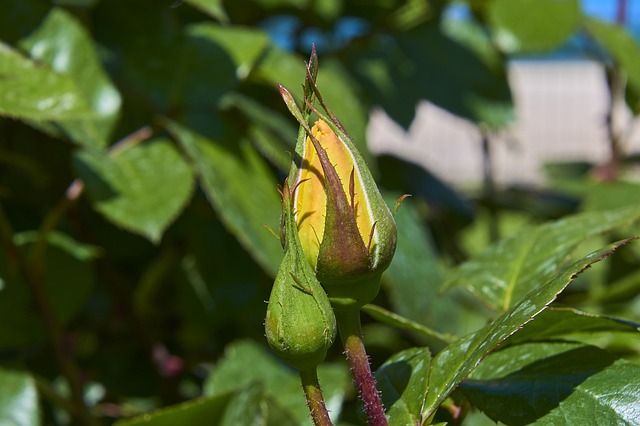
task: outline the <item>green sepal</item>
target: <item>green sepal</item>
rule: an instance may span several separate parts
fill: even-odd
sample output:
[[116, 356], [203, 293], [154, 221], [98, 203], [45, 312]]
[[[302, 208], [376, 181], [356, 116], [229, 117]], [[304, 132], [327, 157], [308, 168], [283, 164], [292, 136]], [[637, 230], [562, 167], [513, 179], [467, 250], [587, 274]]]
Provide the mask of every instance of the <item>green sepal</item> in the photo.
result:
[[276, 277], [269, 301], [265, 323], [266, 337], [271, 348], [287, 363], [301, 371], [314, 368], [325, 359], [327, 350], [334, 343], [336, 335], [336, 319], [327, 295], [317, 279], [303, 252], [294, 220], [291, 191], [286, 181], [282, 191], [283, 201], [284, 248], [285, 254]]

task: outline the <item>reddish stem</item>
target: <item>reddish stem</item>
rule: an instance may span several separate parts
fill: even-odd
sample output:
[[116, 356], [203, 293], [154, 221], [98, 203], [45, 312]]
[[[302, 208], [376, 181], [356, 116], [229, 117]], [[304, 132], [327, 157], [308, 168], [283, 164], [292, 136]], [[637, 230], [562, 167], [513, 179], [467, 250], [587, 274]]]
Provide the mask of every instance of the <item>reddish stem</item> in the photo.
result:
[[304, 392], [306, 397], [308, 407], [315, 426], [334, 426], [331, 421], [319, 383], [317, 375], [317, 370], [315, 368], [305, 371], [300, 371], [300, 375]]
[[360, 322], [360, 316], [359, 309], [350, 309], [336, 312], [336, 317], [341, 338], [345, 349], [345, 353], [353, 375], [353, 380], [358, 392], [359, 397], [363, 403], [365, 413], [371, 426], [386, 426], [388, 425], [380, 395], [375, 385], [375, 380], [370, 368], [369, 360], [363, 343]]

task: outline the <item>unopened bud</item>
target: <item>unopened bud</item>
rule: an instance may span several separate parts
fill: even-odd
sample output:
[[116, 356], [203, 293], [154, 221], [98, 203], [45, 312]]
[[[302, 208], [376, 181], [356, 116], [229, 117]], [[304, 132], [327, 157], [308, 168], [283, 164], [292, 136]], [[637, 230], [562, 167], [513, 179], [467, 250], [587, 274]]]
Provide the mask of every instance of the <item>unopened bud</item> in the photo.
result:
[[288, 363], [299, 370], [314, 368], [324, 360], [328, 348], [333, 344], [336, 334], [336, 320], [329, 299], [315, 275], [314, 271], [306, 259], [298, 236], [298, 232], [293, 214], [292, 193], [286, 182], [282, 191], [283, 201], [283, 242], [285, 254], [276, 277], [269, 301], [265, 323], [266, 337], [273, 350]]

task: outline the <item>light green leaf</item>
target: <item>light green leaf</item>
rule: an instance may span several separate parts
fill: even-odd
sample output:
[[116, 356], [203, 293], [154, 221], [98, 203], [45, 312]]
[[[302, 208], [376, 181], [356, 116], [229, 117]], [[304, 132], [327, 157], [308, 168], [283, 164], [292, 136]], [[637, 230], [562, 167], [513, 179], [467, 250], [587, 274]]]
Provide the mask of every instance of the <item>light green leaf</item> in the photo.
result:
[[423, 424], [424, 419], [421, 412], [424, 400], [428, 390], [428, 375], [431, 358], [430, 351], [426, 348], [411, 348], [398, 353], [387, 360], [376, 372], [377, 385], [382, 394], [383, 403], [386, 408], [386, 414], [389, 420], [389, 425], [394, 426], [417, 425]]
[[433, 359], [430, 377], [430, 388], [426, 399], [425, 408], [426, 416], [431, 415], [450, 394], [460, 382], [464, 379], [476, 368], [483, 358], [497, 347], [500, 343], [513, 334], [525, 324], [531, 320], [549, 305], [566, 286], [591, 265], [609, 256], [619, 247], [631, 241], [625, 240], [606, 247], [570, 264], [562, 269], [552, 278], [543, 284], [539, 285], [506, 312], [479, 331], [467, 336], [448, 346]]
[[[224, 358], [218, 362], [205, 382], [204, 391], [206, 395], [215, 395], [235, 390], [246, 386], [252, 383], [262, 383], [272, 399], [280, 407], [297, 421], [299, 425], [310, 425], [311, 421], [301, 386], [300, 378], [297, 373], [280, 362], [271, 354], [255, 343], [248, 341], [234, 343], [227, 347]], [[343, 366], [327, 364], [322, 364], [318, 370], [319, 379], [330, 414], [334, 422], [339, 415], [349, 381], [348, 373]]]
[[80, 90], [72, 78], [57, 73], [46, 67], [38, 65], [22, 56], [8, 46], [0, 42], [0, 115], [31, 120], [49, 120], [87, 117], [90, 113]]
[[257, 61], [262, 55], [269, 44], [269, 37], [265, 32], [254, 28], [246, 28], [238, 26], [225, 26], [205, 23], [193, 25], [187, 28], [187, 33], [193, 37], [200, 37], [215, 43], [223, 48], [226, 53], [230, 56], [234, 63], [236, 68], [236, 74], [239, 80], [243, 79], [251, 73]]
[[493, 28], [496, 43], [506, 52], [511, 53], [523, 51], [527, 52], [549, 50], [558, 46], [577, 31], [580, 21], [580, 6], [578, 0], [494, 0], [486, 3], [488, 19]]
[[242, 245], [267, 272], [275, 276], [279, 264], [282, 258], [282, 249], [279, 241], [262, 226], [267, 225], [275, 228], [279, 223], [281, 204], [276, 188], [277, 184], [266, 164], [250, 144], [245, 141], [239, 144], [238, 150], [230, 150], [174, 122], [167, 121], [165, 125], [180, 143], [186, 154], [193, 162], [199, 176], [201, 185], [209, 201], [229, 231], [236, 236]]
[[580, 243], [593, 236], [633, 222], [640, 217], [640, 207], [633, 207], [620, 210], [584, 213], [524, 230], [491, 246], [449, 273], [443, 285], [443, 290], [455, 286], [464, 286], [489, 306], [500, 311], [506, 311], [531, 290], [551, 277]]
[[205, 397], [161, 409], [133, 418], [121, 420], [113, 424], [116, 426], [139, 426], [137, 425], [160, 426], [191, 425], [206, 424], [219, 424], [230, 401], [235, 396], [233, 392], [222, 394], [212, 397]]
[[471, 403], [493, 419], [508, 424], [570, 425], [578, 423], [591, 424], [637, 424], [640, 420], [640, 411], [637, 405], [640, 395], [640, 366], [623, 360], [617, 360], [609, 353], [599, 348], [573, 343], [534, 343], [514, 346], [488, 356], [474, 372], [471, 379], [462, 383], [461, 388]]
[[581, 333], [612, 333], [616, 332], [621, 333], [631, 333], [640, 331], [640, 324], [616, 318], [583, 312], [572, 308], [548, 308], [542, 312], [532, 321], [527, 324], [520, 330], [508, 339], [506, 343], [512, 345], [528, 341], [537, 340], [537, 341], [556, 338], [560, 338], [570, 335], [575, 335]]
[[22, 372], [0, 369], [0, 424], [8, 426], [40, 426], [40, 411], [38, 405], [38, 397], [35, 382], [31, 376]]
[[53, 8], [46, 17], [40, 26], [25, 39], [20, 42], [20, 46], [35, 60], [49, 66], [58, 73], [71, 76], [86, 100], [93, 115], [89, 118], [80, 120], [66, 120], [62, 117], [56, 121], [76, 143], [87, 146], [100, 147], [106, 145], [112, 130], [119, 116], [121, 101], [120, 95], [109, 79], [101, 64], [94, 44], [89, 34], [72, 15], [60, 8]]
[[223, 4], [223, 0], [183, 0], [188, 4], [198, 9], [221, 22], [225, 23], [229, 20], [227, 15]]
[[194, 185], [194, 176], [190, 167], [168, 139], [155, 139], [150, 141], [127, 147], [112, 154], [86, 150], [78, 152], [75, 156], [75, 163], [79, 176], [84, 182], [89, 193], [94, 208], [115, 224], [157, 243], [165, 230], [176, 218], [190, 199]]
[[[103, 248], [94, 245], [82, 243], [63, 233], [56, 231], [54, 231], [49, 234], [47, 239], [49, 244], [62, 250], [76, 259], [82, 261], [91, 261], [103, 255]], [[14, 235], [14, 243], [19, 246], [36, 242], [38, 237], [38, 231], [26, 231]]]

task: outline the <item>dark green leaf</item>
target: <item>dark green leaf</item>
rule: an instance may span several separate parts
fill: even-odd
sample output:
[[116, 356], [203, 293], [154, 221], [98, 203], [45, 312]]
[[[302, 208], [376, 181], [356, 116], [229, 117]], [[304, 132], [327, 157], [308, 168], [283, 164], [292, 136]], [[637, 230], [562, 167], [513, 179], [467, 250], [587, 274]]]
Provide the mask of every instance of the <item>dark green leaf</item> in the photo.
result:
[[229, 392], [211, 397], [205, 397], [191, 401], [157, 410], [151, 413], [129, 419], [122, 420], [115, 423], [116, 426], [135, 426], [139, 425], [160, 426], [190, 425], [207, 424], [219, 424], [223, 417], [227, 407], [235, 395], [233, 392]]
[[167, 122], [166, 127], [172, 132], [194, 164], [200, 178], [200, 182], [212, 206], [231, 233], [235, 235], [245, 248], [264, 269], [274, 276], [282, 257], [281, 243], [262, 226], [267, 225], [275, 228], [279, 224], [280, 202], [276, 187], [276, 182], [264, 161], [248, 142], [239, 143], [240, 152], [228, 150], [212, 141], [174, 122]]
[[406, 129], [414, 119], [417, 102], [427, 100], [461, 117], [492, 127], [501, 127], [513, 120], [513, 105], [504, 65], [488, 67], [486, 59], [481, 59], [476, 51], [445, 34], [433, 21], [392, 37], [376, 38], [365, 48], [350, 55], [350, 68], [364, 85], [373, 102], [384, 106], [386, 112]]
[[168, 139], [156, 139], [151, 141], [127, 147], [110, 154], [87, 150], [78, 152], [75, 156], [75, 162], [80, 178], [84, 181], [95, 209], [116, 225], [143, 236], [154, 242], [158, 242], [166, 228], [176, 219], [191, 197], [194, 185], [193, 171]]
[[578, 422], [604, 424], [636, 424], [640, 419], [636, 403], [640, 394], [640, 366], [621, 360], [617, 360], [609, 353], [599, 348], [572, 343], [535, 343], [511, 347], [488, 356], [474, 372], [471, 379], [462, 383], [461, 388], [472, 404], [481, 409], [494, 420], [510, 425], [545, 424], [563, 425]]
[[65, 120], [61, 118], [56, 120], [75, 142], [87, 146], [105, 146], [119, 115], [121, 100], [120, 95], [109, 79], [102, 67], [94, 44], [86, 30], [68, 13], [62, 9], [53, 8], [40, 26], [25, 39], [20, 42], [20, 46], [35, 60], [49, 66], [58, 73], [70, 76], [74, 80], [93, 114], [91, 118], [80, 120]]
[[[215, 395], [238, 389], [253, 383], [262, 383], [272, 399], [285, 411], [295, 418], [299, 424], [310, 424], [310, 419], [298, 374], [275, 359], [275, 357], [254, 343], [248, 341], [236, 343], [227, 347], [224, 358], [216, 364], [214, 369], [206, 380], [204, 390], [206, 395]], [[342, 404], [349, 381], [348, 374], [343, 366], [322, 364], [318, 370], [319, 379], [329, 411], [334, 419], [339, 416]]]
[[632, 322], [605, 316], [583, 312], [572, 308], [549, 308], [542, 312], [532, 321], [527, 324], [520, 330], [507, 340], [508, 344], [516, 344], [533, 340], [541, 340], [557, 338], [561, 338], [568, 335], [573, 335], [581, 333], [591, 333], [602, 332], [606, 333], [623, 332], [636, 332], [640, 331], [640, 325]]
[[[49, 245], [47, 249], [43, 277], [47, 299], [61, 323], [66, 324], [74, 318], [85, 304], [93, 289], [95, 278], [95, 272], [91, 261], [95, 252], [87, 253], [87, 247], [62, 234], [54, 233], [49, 236]], [[29, 286], [17, 272], [0, 264], [0, 275], [4, 280], [4, 285], [0, 286], [0, 348], [24, 348], [30, 345], [40, 344], [46, 339], [41, 315], [37, 310]], [[14, 243], [27, 255], [35, 240], [33, 232], [27, 232], [14, 235]]]
[[12, 117], [33, 120], [49, 120], [86, 117], [91, 114], [77, 85], [69, 76], [61, 75], [46, 67], [40, 66], [22, 56], [8, 46], [0, 42], [0, 114]]
[[[401, 205], [394, 218], [398, 232], [398, 241], [395, 255], [389, 268], [383, 276], [383, 282], [395, 309], [398, 313], [422, 324], [434, 324], [434, 320], [439, 317], [448, 308], [442, 303], [438, 303], [438, 290], [442, 277], [442, 272], [429, 236], [422, 226], [416, 209], [410, 198]], [[385, 197], [388, 205], [393, 205], [399, 194], [390, 194]]]
[[443, 401], [448, 397], [455, 387], [475, 369], [484, 357], [493, 350], [503, 341], [531, 320], [550, 304], [564, 288], [589, 266], [609, 256], [619, 247], [630, 241], [626, 240], [602, 249], [574, 262], [563, 268], [550, 280], [534, 289], [506, 312], [479, 331], [463, 338], [442, 350], [433, 360], [430, 376], [430, 389], [426, 399], [425, 410], [427, 416], [434, 412]]
[[411, 331], [419, 334], [428, 339], [435, 339], [444, 342], [451, 342], [455, 340], [455, 336], [448, 334], [444, 334], [429, 328], [421, 324], [387, 310], [376, 305], [368, 304], [363, 307], [362, 310], [374, 319], [398, 329]]
[[10, 426], [40, 426], [40, 413], [38, 405], [38, 397], [35, 382], [31, 376], [22, 372], [0, 369], [0, 424]]
[[487, 3], [487, 9], [488, 19], [493, 28], [495, 41], [503, 50], [510, 53], [522, 51], [543, 51], [552, 49], [558, 46], [577, 31], [580, 20], [580, 6], [578, 0], [494, 0]]
[[248, 135], [259, 151], [273, 164], [283, 172], [288, 172], [292, 161], [291, 153], [294, 151], [297, 134], [289, 115], [285, 116], [263, 105], [252, 98], [235, 93], [231, 93], [222, 100], [221, 107], [227, 109], [234, 108], [242, 112], [249, 123]]
[[430, 351], [426, 348], [411, 348], [398, 353], [386, 361], [376, 372], [376, 380], [381, 393], [390, 425], [402, 426], [407, 425], [418, 425], [423, 423], [422, 410], [424, 399], [428, 390], [428, 376], [431, 358]]
[[461, 285], [470, 290], [485, 303], [496, 310], [505, 311], [512, 307], [523, 296], [551, 277], [581, 242], [593, 236], [630, 223], [640, 217], [640, 208], [634, 207], [620, 210], [584, 213], [524, 230], [489, 247], [448, 274], [442, 288], [446, 288]]

